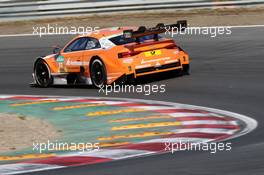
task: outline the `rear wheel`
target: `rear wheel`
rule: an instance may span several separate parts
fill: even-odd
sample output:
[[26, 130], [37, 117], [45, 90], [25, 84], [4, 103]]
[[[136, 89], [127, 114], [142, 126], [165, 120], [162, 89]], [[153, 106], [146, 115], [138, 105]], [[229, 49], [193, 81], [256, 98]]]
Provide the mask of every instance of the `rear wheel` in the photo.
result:
[[92, 82], [95, 87], [99, 88], [107, 83], [107, 77], [105, 65], [103, 63], [100, 59], [94, 59], [91, 64], [90, 69], [90, 73]]
[[186, 75], [189, 75], [190, 73], [189, 74], [190, 66], [189, 64], [184, 64], [182, 65], [183, 69], [183, 73]]
[[34, 69], [34, 73], [36, 82], [38, 86], [43, 87], [47, 87], [51, 84], [52, 80], [52, 79], [51, 75], [50, 70], [46, 62], [42, 60], [40, 60], [36, 62]]

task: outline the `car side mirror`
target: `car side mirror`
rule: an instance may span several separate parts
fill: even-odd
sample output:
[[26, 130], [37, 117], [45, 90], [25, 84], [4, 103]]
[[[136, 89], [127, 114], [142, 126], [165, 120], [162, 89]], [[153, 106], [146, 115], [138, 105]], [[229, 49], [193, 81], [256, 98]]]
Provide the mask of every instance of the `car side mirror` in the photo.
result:
[[59, 48], [61, 47], [55, 46], [53, 49], [53, 54], [59, 54], [61, 49]]

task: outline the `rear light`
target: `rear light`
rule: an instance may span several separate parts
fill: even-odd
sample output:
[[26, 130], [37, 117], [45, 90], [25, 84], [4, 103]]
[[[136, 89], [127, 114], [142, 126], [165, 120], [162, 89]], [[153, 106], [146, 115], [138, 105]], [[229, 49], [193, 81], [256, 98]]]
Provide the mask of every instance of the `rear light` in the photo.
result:
[[118, 53], [118, 58], [125, 58], [129, 57], [134, 56], [140, 53], [141, 52], [121, 52], [123, 53]]
[[118, 53], [118, 58], [125, 58], [130, 56], [129, 53], [130, 52], [125, 52], [123, 53]]

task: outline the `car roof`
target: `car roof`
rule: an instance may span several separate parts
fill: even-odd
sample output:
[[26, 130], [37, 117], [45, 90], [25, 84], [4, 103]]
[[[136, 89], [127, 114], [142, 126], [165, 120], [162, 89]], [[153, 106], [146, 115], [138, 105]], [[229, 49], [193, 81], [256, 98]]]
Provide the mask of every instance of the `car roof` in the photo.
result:
[[86, 36], [93, 37], [99, 39], [105, 37], [109, 37], [115, 35], [122, 34], [124, 30], [136, 30], [139, 28], [137, 27], [113, 27], [109, 28], [105, 28], [97, 30], [85, 35], [81, 35], [79, 36], [86, 37], [84, 36], [88, 37]]

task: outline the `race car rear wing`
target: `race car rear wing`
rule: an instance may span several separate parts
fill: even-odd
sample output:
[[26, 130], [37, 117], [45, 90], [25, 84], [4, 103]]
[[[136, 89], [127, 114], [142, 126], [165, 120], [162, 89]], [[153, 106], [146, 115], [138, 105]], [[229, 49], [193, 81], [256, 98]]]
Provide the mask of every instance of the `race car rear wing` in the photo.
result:
[[153, 35], [154, 35], [154, 38], [157, 42], [159, 39], [158, 34], [169, 32], [176, 30], [181, 31], [185, 30], [187, 27], [187, 21], [185, 20], [180, 20], [182, 21], [177, 21], [177, 23], [176, 24], [166, 25], [162, 23], [156, 25], [156, 27], [151, 28], [147, 28], [144, 26], [139, 27], [138, 30], [134, 31], [135, 30], [125, 30], [123, 31], [123, 35], [125, 39], [134, 38], [136, 38], [137, 42], [139, 42], [139, 38], [144, 36]]

